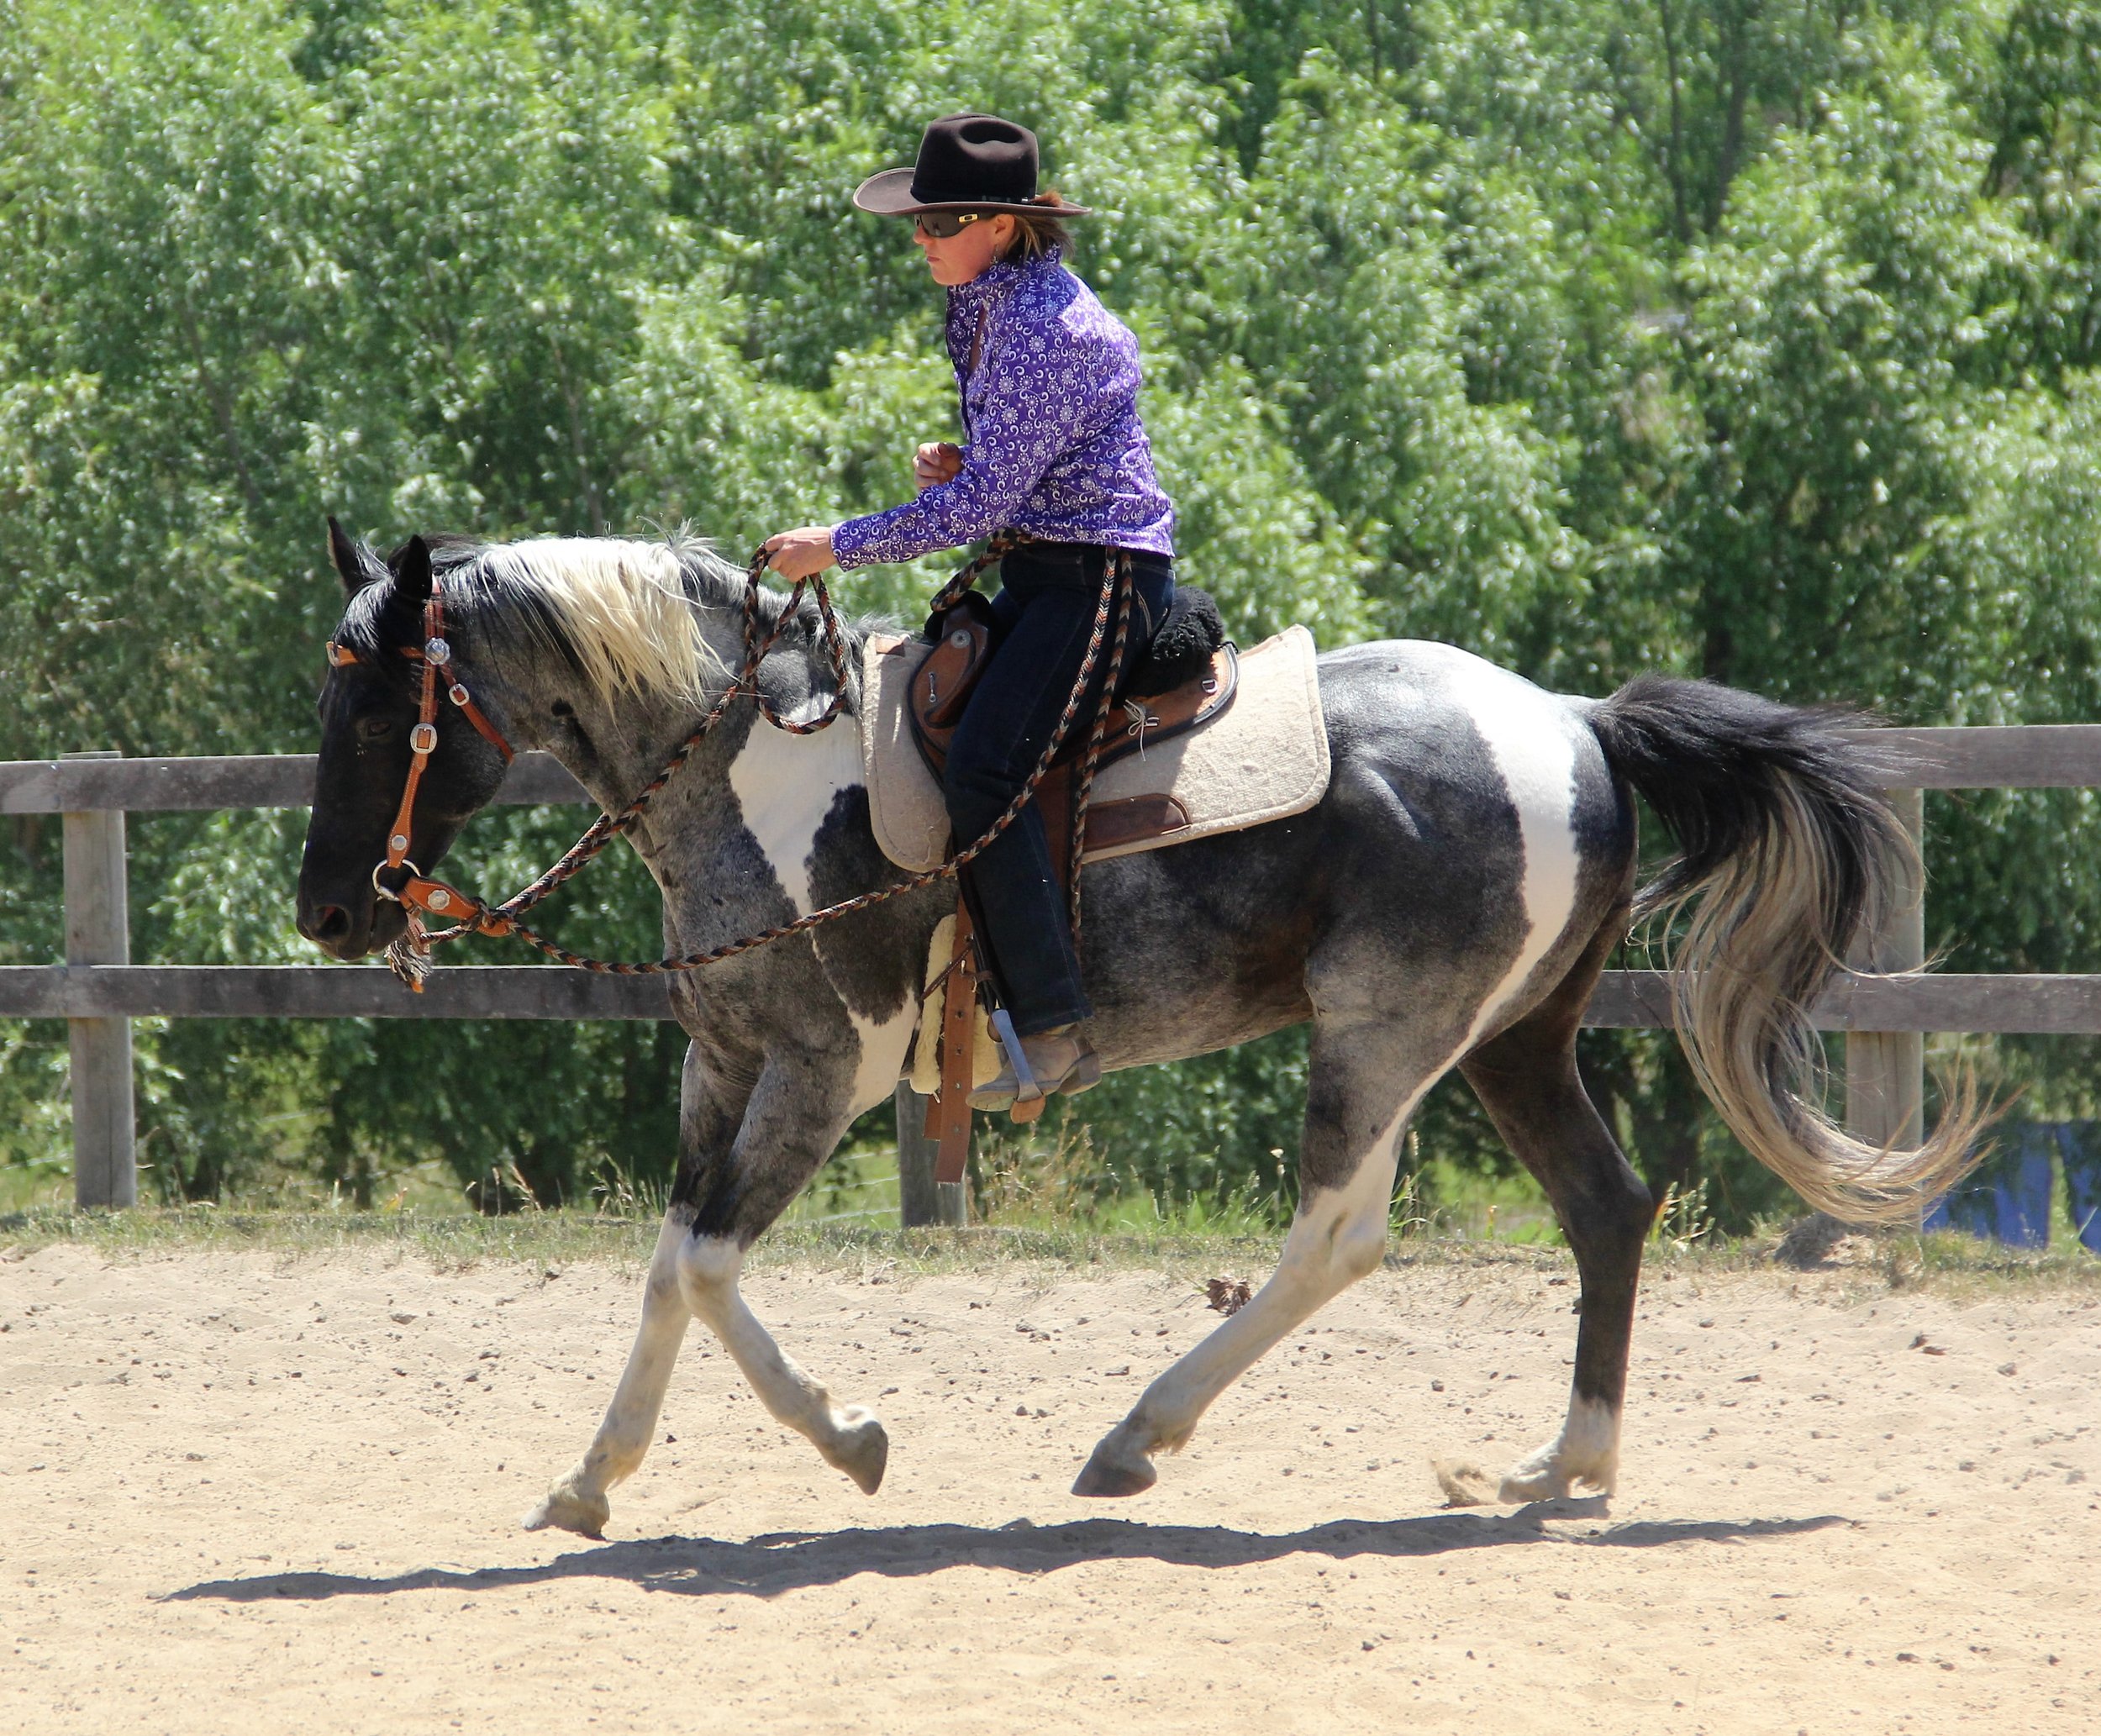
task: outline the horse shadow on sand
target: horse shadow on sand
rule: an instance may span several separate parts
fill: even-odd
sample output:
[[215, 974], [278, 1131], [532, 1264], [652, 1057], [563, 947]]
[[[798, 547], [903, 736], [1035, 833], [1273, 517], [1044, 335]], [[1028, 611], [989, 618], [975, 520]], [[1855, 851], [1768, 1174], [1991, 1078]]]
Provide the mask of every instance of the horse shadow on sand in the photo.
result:
[[541, 1565], [473, 1569], [430, 1567], [383, 1577], [324, 1572], [285, 1572], [207, 1581], [165, 1594], [166, 1601], [318, 1600], [430, 1590], [501, 1591], [569, 1580], [622, 1580], [646, 1590], [697, 1596], [744, 1595], [767, 1598], [810, 1587], [835, 1585], [865, 1572], [907, 1579], [967, 1566], [1035, 1576], [1094, 1562], [1137, 1560], [1198, 1568], [1244, 1567], [1303, 1554], [1340, 1560], [1364, 1557], [1421, 1557], [1483, 1548], [1529, 1545], [1641, 1549], [1675, 1544], [1738, 1545], [1756, 1539], [1793, 1536], [1854, 1523], [1837, 1515], [1733, 1521], [1658, 1521], [1549, 1530], [1545, 1522], [1603, 1518], [1606, 1503], [1598, 1499], [1537, 1503], [1503, 1516], [1452, 1512], [1391, 1521], [1338, 1520], [1284, 1534], [1098, 1518], [1039, 1526], [1022, 1518], [996, 1528], [950, 1523], [770, 1533], [740, 1542], [677, 1536], [603, 1544], [565, 1554]]

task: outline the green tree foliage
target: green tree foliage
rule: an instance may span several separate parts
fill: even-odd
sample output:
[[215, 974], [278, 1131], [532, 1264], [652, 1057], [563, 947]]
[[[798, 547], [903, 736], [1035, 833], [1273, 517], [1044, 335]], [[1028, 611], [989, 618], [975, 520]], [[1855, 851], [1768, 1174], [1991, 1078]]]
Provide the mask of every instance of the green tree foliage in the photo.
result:
[[[1645, 667], [1707, 674], [1795, 700], [1848, 700], [1911, 722], [2056, 721], [2100, 716], [2101, 15], [2083, 0], [1649, 0], [1027, 1], [994, 9], [951, 0], [0, 0], [0, 757], [107, 745], [143, 755], [308, 750], [319, 644], [339, 606], [317, 528], [329, 510], [379, 539], [442, 528], [498, 535], [692, 525], [740, 550], [768, 531], [901, 498], [914, 441], [956, 433], [935, 293], [898, 229], [851, 213], [856, 181], [908, 155], [930, 114], [986, 107], [1036, 127], [1056, 183], [1095, 207], [1075, 262], [1144, 339], [1149, 429], [1182, 513], [1184, 572], [1214, 590], [1244, 639], [1304, 619], [1326, 644], [1396, 633], [1451, 639], [1565, 690], [1600, 692]], [[662, 1175], [671, 1154], [679, 1044], [649, 1028], [413, 1026], [338, 1022], [144, 1028], [141, 1113], [160, 1189], [218, 1197], [290, 1178], [368, 1197], [434, 1157], [492, 1197]], [[2004, 793], [1933, 804], [1934, 939], [1969, 968], [2091, 969], [2101, 903], [2093, 802]], [[1269, 1193], [1293, 1141], [1303, 1041], [1288, 1034], [1238, 1054], [1114, 1080], [1075, 1108], [1120, 1177], [1174, 1193]], [[203, 962], [298, 959], [285, 914], [299, 817], [225, 813], [134, 820], [135, 955]], [[1708, 1176], [1737, 1220], [1775, 1200], [1704, 1111], [1665, 1039], [1587, 1037], [1592, 1081], [1639, 1160], [1660, 1176]], [[63, 1031], [0, 1026], [0, 1160], [47, 1162], [63, 1149]], [[40, 962], [58, 950], [56, 826], [24, 820], [0, 841], [0, 957]], [[654, 900], [636, 863], [611, 858], [563, 897], [566, 935], [630, 955], [655, 947]], [[566, 842], [569, 817], [504, 811], [477, 823], [461, 871], [515, 884]], [[2093, 1107], [2099, 1081], [2082, 1044], [2006, 1046], [2004, 1070], [2060, 1107]], [[1475, 1162], [1504, 1162], [1461, 1090], [1426, 1106], [1424, 1142]], [[853, 602], [908, 614], [944, 568], [937, 560], [855, 579]]]

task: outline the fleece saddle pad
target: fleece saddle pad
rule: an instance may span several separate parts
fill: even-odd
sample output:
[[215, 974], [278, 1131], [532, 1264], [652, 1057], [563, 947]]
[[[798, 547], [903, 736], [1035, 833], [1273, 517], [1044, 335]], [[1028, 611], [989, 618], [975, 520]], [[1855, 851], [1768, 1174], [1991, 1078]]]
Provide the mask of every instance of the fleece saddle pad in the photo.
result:
[[[920, 1003], [920, 1017], [911, 1054], [910, 1084], [914, 1092], [922, 1097], [934, 1098], [941, 1089], [941, 1028], [944, 1013], [943, 980], [955, 956], [956, 917], [950, 915], [940, 919], [931, 938]], [[973, 1026], [969, 1089], [992, 1083], [1002, 1070], [1003, 1055], [981, 1000], [973, 996], [970, 1007]]]
[[[1303, 626], [1294, 626], [1240, 655], [1235, 702], [1208, 722], [1129, 755], [1098, 774], [1090, 800], [1090, 832], [1098, 820], [1108, 842], [1087, 850], [1085, 860], [1095, 861], [1255, 826], [1309, 810], [1324, 793], [1331, 771], [1312, 637]], [[875, 836], [889, 860], [915, 873], [939, 866], [948, 855], [950, 826], [940, 789], [914, 742], [908, 706], [911, 676], [928, 648], [924, 641], [902, 635], [873, 634], [866, 642], [863, 665], [863, 767]], [[1149, 816], [1143, 829], [1116, 825], [1119, 803], [1124, 813]]]

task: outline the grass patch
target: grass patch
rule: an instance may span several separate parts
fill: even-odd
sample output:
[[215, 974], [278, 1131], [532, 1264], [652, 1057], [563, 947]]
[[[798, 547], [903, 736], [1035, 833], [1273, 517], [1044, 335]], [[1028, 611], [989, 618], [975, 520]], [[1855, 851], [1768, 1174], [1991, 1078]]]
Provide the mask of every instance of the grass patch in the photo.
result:
[[[1081, 1142], [1063, 1139], [1039, 1145], [995, 1142], [980, 1153], [970, 1228], [899, 1228], [896, 1150], [887, 1144], [849, 1145], [835, 1155], [753, 1251], [752, 1263], [903, 1277], [1026, 1266], [1075, 1272], [1093, 1269], [1154, 1270], [1198, 1282], [1220, 1274], [1261, 1281], [1281, 1252], [1289, 1208], [1274, 1195], [1165, 1200], [1147, 1192], [1103, 1196], [1094, 1155]], [[266, 1192], [241, 1205], [146, 1206], [128, 1213], [80, 1213], [64, 1202], [67, 1178], [45, 1176], [29, 1199], [0, 1197], [0, 1254], [66, 1243], [115, 1259], [167, 1257], [197, 1252], [261, 1252], [290, 1260], [345, 1253], [422, 1260], [442, 1270], [491, 1263], [555, 1268], [585, 1263], [640, 1272], [655, 1246], [665, 1200], [657, 1188], [603, 1187], [588, 1205], [482, 1216], [466, 1206], [455, 1177], [433, 1165], [398, 1177], [379, 1209], [362, 1209], [312, 1187]], [[1529, 1175], [1488, 1176], [1421, 1153], [1413, 1139], [1389, 1219], [1388, 1269], [1468, 1267], [1572, 1274], [1575, 1263], [1543, 1195]], [[2101, 1258], [2083, 1248], [2061, 1207], [2048, 1249], [2023, 1250], [1951, 1232], [1849, 1236], [1817, 1274], [1847, 1294], [1922, 1287], [1954, 1294], [2040, 1286], [2101, 1291]], [[1797, 1277], [1771, 1260], [1780, 1225], [1734, 1239], [1718, 1233], [1703, 1186], [1661, 1201], [1644, 1260], [1651, 1278], [1760, 1273]]]
[[[245, 1210], [195, 1206], [113, 1213], [44, 1207], [0, 1214], [0, 1250], [24, 1255], [54, 1244], [77, 1245], [111, 1258], [151, 1259], [194, 1253], [261, 1252], [294, 1258], [391, 1252], [449, 1270], [488, 1262], [556, 1266], [589, 1262], [640, 1271], [646, 1264], [660, 1229], [656, 1216], [577, 1210], [529, 1212], [497, 1217], [414, 1211]], [[922, 1273], [979, 1270], [1008, 1264], [1137, 1268], [1224, 1266], [1258, 1274], [1276, 1259], [1282, 1236], [1201, 1232], [1166, 1226], [1152, 1230], [1090, 1225], [977, 1225], [965, 1229], [913, 1228], [789, 1218], [775, 1226], [753, 1251], [752, 1263]]]
[[[50, 1207], [0, 1213], [0, 1256], [15, 1257], [55, 1244], [79, 1246], [113, 1260], [165, 1258], [198, 1253], [259, 1252], [289, 1260], [377, 1253], [451, 1270], [489, 1263], [554, 1268], [587, 1264], [641, 1272], [660, 1228], [653, 1212], [553, 1210], [493, 1217], [417, 1210], [240, 1209], [194, 1206], [94, 1213]], [[904, 1277], [1029, 1267], [1066, 1271], [1148, 1270], [1194, 1281], [1223, 1273], [1261, 1280], [1276, 1262], [1283, 1237], [1273, 1228], [1167, 1220], [1142, 1200], [1087, 1221], [982, 1223], [959, 1230], [792, 1217], [780, 1223], [756, 1247], [751, 1264]], [[1818, 1275], [1856, 1291], [1925, 1289], [1960, 1296], [2005, 1288], [2066, 1288], [2101, 1294], [2101, 1259], [2074, 1243], [2045, 1250], [2017, 1250], [1957, 1234], [1888, 1234], [1850, 1238]], [[1397, 1224], [1385, 1262], [1389, 1270], [1470, 1268], [1572, 1273], [1573, 1258], [1559, 1242], [1489, 1239], [1440, 1233], [1419, 1221]], [[1770, 1261], [1773, 1236], [1674, 1238], [1666, 1219], [1651, 1238], [1645, 1264], [1649, 1275], [1705, 1278], [1756, 1273], [1795, 1279]]]

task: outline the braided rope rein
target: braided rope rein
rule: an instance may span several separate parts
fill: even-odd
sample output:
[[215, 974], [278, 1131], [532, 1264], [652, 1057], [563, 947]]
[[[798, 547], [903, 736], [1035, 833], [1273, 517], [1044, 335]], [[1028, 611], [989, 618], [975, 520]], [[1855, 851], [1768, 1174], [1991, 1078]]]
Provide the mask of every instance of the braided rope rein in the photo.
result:
[[[1124, 655], [1135, 576], [1127, 551], [1110, 551], [1089, 639], [1076, 681], [1049, 741], [1022, 787], [984, 834], [940, 865], [703, 952], [649, 961], [606, 960], [577, 953], [525, 923], [521, 917], [633, 826], [740, 693], [751, 697], [765, 721], [788, 733], [808, 735], [830, 726], [842, 710], [846, 695], [845, 648], [828, 590], [820, 576], [797, 581], [772, 630], [760, 639], [756, 612], [768, 556], [761, 548], [747, 569], [745, 612], [745, 661], [737, 676], [648, 784], [616, 815], [602, 815], [555, 865], [511, 898], [492, 907], [453, 887], [429, 883], [448, 900], [439, 907], [461, 918], [450, 927], [430, 930], [421, 919], [428, 903], [410, 901], [414, 882], [402, 890], [409, 926], [386, 950], [387, 964], [410, 986], [419, 990], [434, 946], [470, 934], [519, 938], [556, 963], [596, 974], [649, 976], [686, 973], [744, 954], [956, 876], [1019, 819], [1057, 757], [1081, 705], [1107, 635], [1112, 604], [1116, 603], [1116, 633], [1106, 679], [1076, 796], [1071, 902], [1075, 943], [1079, 934], [1079, 858], [1083, 844], [1087, 800]], [[824, 713], [805, 723], [780, 717], [757, 687], [760, 665], [786, 629], [807, 587], [816, 601], [835, 686]], [[936, 615], [959, 600], [993, 563], [1028, 539], [1003, 533], [955, 574], [932, 601], [930, 613]]]
[[[1124, 663], [1135, 590], [1135, 577], [1128, 552], [1119, 551], [1110, 556], [1104, 590], [1113, 578], [1117, 587], [1115, 634], [1109, 661], [1087, 746], [1072, 793], [1068, 874], [1069, 926], [1076, 955], [1082, 934], [1082, 875], [1092, 788]], [[1090, 670], [1083, 665], [1076, 694], [1085, 687]], [[1090, 661], [1101, 632], [1098, 609], [1094, 640], [1089, 650]]]

